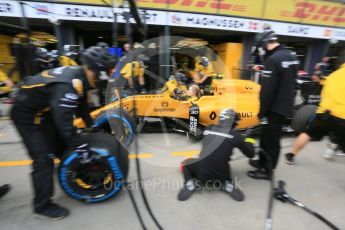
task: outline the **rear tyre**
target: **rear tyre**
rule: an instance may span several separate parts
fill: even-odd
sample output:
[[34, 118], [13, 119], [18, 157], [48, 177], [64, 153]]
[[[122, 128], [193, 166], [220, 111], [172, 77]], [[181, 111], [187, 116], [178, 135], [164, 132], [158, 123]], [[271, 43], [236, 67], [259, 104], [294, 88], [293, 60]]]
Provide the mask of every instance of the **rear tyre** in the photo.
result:
[[84, 143], [88, 143], [89, 155], [87, 162], [78, 152], [72, 150], [65, 153], [61, 160], [58, 172], [58, 176], [60, 185], [66, 194], [72, 198], [81, 201], [92, 203], [104, 201], [113, 197], [120, 192], [128, 173], [128, 151], [119, 144], [111, 135], [103, 133], [95, 133], [84, 136]]
[[313, 105], [306, 105], [302, 107], [296, 112], [292, 121], [291, 127], [298, 133], [304, 132], [312, 119], [315, 116], [317, 107]]

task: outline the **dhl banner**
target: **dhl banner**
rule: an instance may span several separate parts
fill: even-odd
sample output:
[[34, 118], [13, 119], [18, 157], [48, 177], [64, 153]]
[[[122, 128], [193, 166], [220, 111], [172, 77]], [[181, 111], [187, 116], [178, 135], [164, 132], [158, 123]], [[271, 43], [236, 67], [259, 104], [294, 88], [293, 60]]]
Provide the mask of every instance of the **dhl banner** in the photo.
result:
[[264, 0], [208, 0], [138, 0], [137, 2], [139, 6], [145, 8], [166, 9], [170, 11], [186, 11], [198, 13], [215, 14], [234, 16], [246, 17], [259, 18], [261, 17], [261, 12], [260, 8], [263, 4]]
[[311, 24], [331, 26], [341, 27], [345, 27], [345, 4], [328, 1], [308, 0], [267, 0], [266, 4], [266, 8], [264, 14], [264, 19], [271, 20], [292, 22], [296, 23]]
[[301, 37], [325, 39], [345, 40], [345, 28], [335, 28], [329, 27], [308, 25], [295, 23], [278, 22], [272, 21], [252, 19], [231, 17], [214, 15], [205, 15], [188, 13], [174, 12], [168, 12], [169, 24], [171, 26], [176, 26], [200, 28], [217, 29], [232, 31], [254, 32], [255, 33], [262, 32], [264, 24], [268, 25], [279, 35]]
[[[345, 27], [345, 5], [341, 3], [317, 0], [136, 0], [139, 7], [172, 11], [177, 11], [198, 13], [215, 14], [245, 17], [269, 20], [308, 24], [321, 25], [339, 27]], [[67, 2], [87, 4], [104, 4], [102, 0], [62, 0], [61, 2]], [[123, 1], [119, 0], [117, 4], [121, 5]], [[114, 0], [108, 0], [107, 2], [112, 3]]]

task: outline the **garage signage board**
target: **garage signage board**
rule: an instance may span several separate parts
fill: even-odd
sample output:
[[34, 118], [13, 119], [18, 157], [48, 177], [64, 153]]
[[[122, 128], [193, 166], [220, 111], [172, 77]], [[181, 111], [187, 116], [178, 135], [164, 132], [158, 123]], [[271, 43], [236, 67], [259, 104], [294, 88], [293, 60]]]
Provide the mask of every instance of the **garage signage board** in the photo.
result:
[[199, 14], [181, 13], [175, 12], [169, 12], [169, 24], [172, 26], [193, 27], [197, 28], [218, 29], [233, 31], [252, 32], [262, 32], [263, 25], [267, 24], [279, 35], [302, 37], [325, 39], [330, 39], [345, 40], [345, 29], [316, 26], [291, 23], [275, 22], [271, 21], [237, 18], [222, 16], [209, 15]]
[[[222, 30], [248, 32], [261, 32], [264, 23], [269, 24], [274, 31], [280, 35], [302, 37], [325, 39], [330, 39], [345, 40], [345, 29], [319, 26], [306, 25], [302, 24], [281, 22], [242, 18], [204, 14], [199, 14], [176, 12], [161, 11], [155, 10], [146, 10], [146, 23], [153, 25], [164, 25]], [[60, 20], [87, 21], [98, 22], [113, 22], [113, 13], [111, 7], [82, 5], [45, 3], [28, 1], [24, 7], [26, 16], [30, 18], [40, 18], [45, 19], [52, 18]], [[21, 17], [21, 11], [19, 2], [15, 1], [8, 1], [0, 0], [0, 16], [11, 17]], [[117, 19], [119, 23], [125, 23], [125, 18], [123, 9], [118, 9], [119, 14]], [[134, 23], [134, 21], [131, 17], [131, 22]]]
[[[335, 27], [345, 27], [345, 5], [339, 2], [335, 2], [318, 0], [137, 0], [138, 6], [151, 9], [170, 11], [210, 14], [214, 14], [237, 17], [235, 16], [254, 18], [258, 19], [280, 21], [294, 23], [308, 24]], [[98, 4], [103, 5], [102, 0], [62, 0], [63, 2], [89, 4]], [[117, 2], [121, 4], [121, 0]]]
[[211, 15], [199, 14], [181, 13], [173, 12], [169, 12], [169, 23], [171, 26], [175, 26], [190, 27], [199, 28], [218, 29], [235, 31], [252, 32], [257, 32], [259, 29], [259, 25], [260, 21], [258, 20], [246, 19], [221, 16]]
[[18, 2], [2, 0], [0, 0], [0, 16], [9, 17], [20, 17], [21, 15], [21, 10], [19, 5]]

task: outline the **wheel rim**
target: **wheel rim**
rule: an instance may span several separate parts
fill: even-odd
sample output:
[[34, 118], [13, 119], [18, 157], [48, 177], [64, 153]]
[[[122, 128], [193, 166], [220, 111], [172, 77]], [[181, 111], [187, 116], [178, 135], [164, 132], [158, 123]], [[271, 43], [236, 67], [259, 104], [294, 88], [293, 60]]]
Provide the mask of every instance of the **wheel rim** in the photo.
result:
[[107, 166], [100, 162], [90, 162], [85, 164], [81, 164], [79, 168], [75, 169], [74, 174], [73, 172], [72, 179], [76, 184], [82, 188], [87, 190], [96, 191], [102, 189], [106, 186], [110, 187], [109, 186], [109, 185], [112, 181], [112, 174], [110, 170], [109, 170]]

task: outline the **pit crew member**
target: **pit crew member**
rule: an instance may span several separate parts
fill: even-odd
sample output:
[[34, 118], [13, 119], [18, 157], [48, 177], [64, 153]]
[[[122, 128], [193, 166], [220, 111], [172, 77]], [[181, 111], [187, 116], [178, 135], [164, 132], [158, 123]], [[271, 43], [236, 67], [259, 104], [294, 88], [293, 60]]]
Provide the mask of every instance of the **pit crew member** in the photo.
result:
[[183, 201], [187, 200], [194, 192], [204, 186], [214, 186], [214, 188], [220, 188], [229, 194], [236, 201], [244, 201], [244, 195], [238, 186], [233, 182], [231, 175], [231, 169], [229, 164], [234, 148], [239, 148], [243, 154], [250, 158], [254, 157], [254, 148], [251, 144], [246, 142], [244, 138], [234, 129], [236, 126], [239, 119], [236, 113], [231, 109], [226, 109], [221, 112], [218, 125], [213, 125], [209, 127], [204, 131], [204, 135], [201, 152], [198, 158], [191, 158], [187, 159], [181, 163], [181, 167], [184, 178], [184, 185], [178, 195], [178, 200]]
[[112, 57], [98, 47], [90, 47], [83, 52], [82, 57], [82, 66], [68, 67], [61, 67], [43, 72], [34, 76], [26, 77], [23, 85], [16, 99], [11, 112], [11, 116], [18, 131], [33, 161], [33, 170], [31, 174], [34, 191], [33, 210], [36, 215], [47, 217], [56, 220], [66, 217], [70, 212], [66, 209], [52, 202], [53, 190], [54, 155], [58, 156], [67, 148], [76, 149], [81, 152], [87, 153], [86, 145], [78, 134], [76, 129], [73, 125], [74, 116], [80, 111], [82, 112], [81, 116], [88, 125], [92, 125], [92, 121], [88, 114], [86, 100], [87, 91], [97, 87], [98, 77], [102, 71], [110, 74], [115, 64]]
[[250, 165], [257, 168], [257, 170], [251, 171], [248, 172], [248, 176], [254, 179], [270, 179], [270, 170], [275, 168], [278, 162], [280, 151], [280, 142], [282, 126], [287, 123], [287, 118], [291, 118], [293, 114], [295, 80], [297, 76], [299, 62], [294, 54], [283, 45], [280, 44], [276, 35], [273, 31], [268, 30], [258, 35], [256, 42], [256, 47], [265, 50], [264, 63], [264, 70], [262, 71], [260, 97], [260, 110], [258, 116], [262, 124], [260, 140], [261, 151], [259, 160], [250, 160]]
[[285, 154], [286, 163], [291, 165], [295, 163], [295, 157], [305, 146], [310, 140], [319, 141], [325, 136], [333, 132], [343, 151], [345, 151], [345, 92], [344, 88], [345, 84], [345, 50], [339, 60], [340, 65], [339, 69], [334, 72], [326, 78], [321, 95], [321, 101], [317, 111], [316, 117], [312, 120], [305, 133], [301, 133], [296, 139], [293, 146], [292, 152]]

